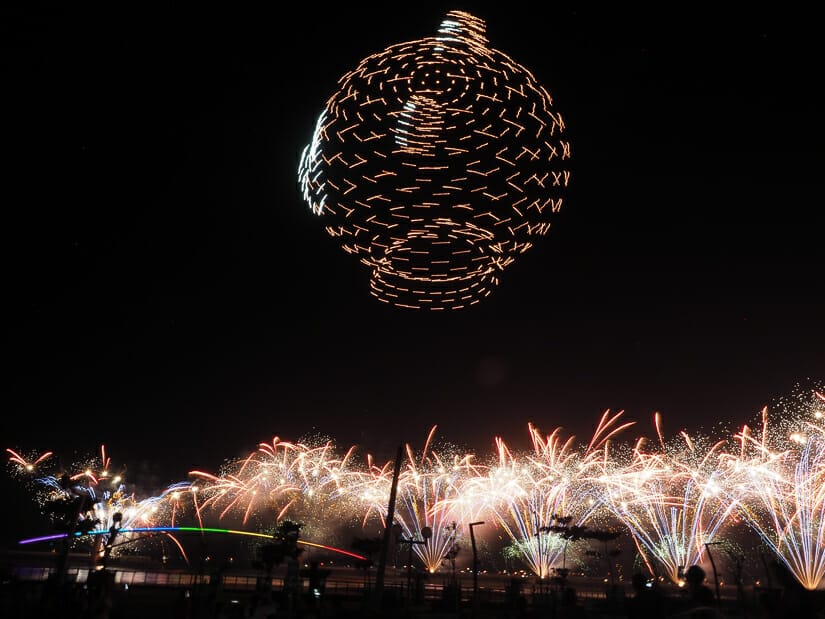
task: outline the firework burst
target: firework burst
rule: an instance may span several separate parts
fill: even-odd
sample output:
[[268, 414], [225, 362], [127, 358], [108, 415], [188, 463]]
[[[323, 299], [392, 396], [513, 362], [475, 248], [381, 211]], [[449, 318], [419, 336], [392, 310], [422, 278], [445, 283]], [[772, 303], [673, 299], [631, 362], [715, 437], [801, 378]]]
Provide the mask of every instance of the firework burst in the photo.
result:
[[661, 432], [661, 417], [657, 412], [654, 421], [658, 442], [651, 442], [644, 438], [638, 440], [632, 451], [630, 461], [622, 466], [614, 462], [615, 469], [599, 478], [605, 486], [606, 503], [612, 512], [628, 529], [652, 573], [658, 573], [651, 561], [659, 565], [671, 582], [678, 583], [685, 568], [701, 562], [707, 545], [712, 543], [733, 508], [734, 502], [727, 496], [724, 475], [719, 465], [724, 456], [724, 441], [713, 442], [704, 436], [691, 436], [682, 431], [674, 440], [666, 441]]
[[[455, 548], [459, 535], [457, 521], [460, 515], [458, 498], [466, 478], [478, 474], [480, 467], [474, 464], [475, 455], [459, 453], [454, 446], [443, 444], [434, 447], [433, 440], [438, 426], [432, 426], [421, 452], [417, 453], [410, 444], [406, 445], [406, 460], [398, 479], [395, 521], [400, 527], [407, 542], [429, 572], [436, 572], [448, 554]], [[387, 513], [391, 479], [388, 473], [391, 467], [389, 463], [381, 467], [373, 466], [370, 480], [372, 488], [363, 492], [361, 496], [366, 500], [367, 512], [378, 513], [385, 520]]]
[[[25, 479], [42, 510], [51, 517], [55, 528], [69, 533], [88, 532], [92, 530], [113, 531], [123, 529], [138, 529], [165, 525], [174, 527], [176, 518], [191, 511], [197, 514], [197, 501], [190, 485], [186, 482], [171, 485], [158, 495], [142, 499], [129, 489], [125, 479], [125, 469], [114, 468], [104, 446], [100, 446], [99, 456], [87, 456], [65, 467], [60, 467], [50, 451], [36, 456], [24, 456], [12, 449], [8, 449], [10, 466], [15, 475]], [[125, 532], [118, 535], [117, 549], [107, 548], [115, 555], [134, 543], [146, 539], [142, 534]], [[93, 553], [101, 557], [107, 536], [95, 536]], [[70, 542], [77, 545], [87, 543], [87, 539], [70, 535]], [[179, 547], [185, 559], [186, 554], [178, 541], [167, 533], [166, 537]]]
[[361, 479], [351, 462], [354, 448], [350, 448], [343, 456], [339, 455], [332, 441], [323, 437], [292, 443], [276, 437], [269, 443], [261, 443], [257, 449], [243, 458], [227, 464], [219, 475], [196, 470], [189, 473], [201, 486], [202, 508], [217, 513], [220, 519], [241, 514], [243, 523], [247, 524], [254, 516], [267, 527], [287, 517], [301, 521], [308, 529], [317, 531], [329, 529], [330, 524], [344, 521], [358, 509], [353, 506], [351, 486]]
[[[590, 470], [604, 459], [603, 451], [614, 438], [634, 422], [619, 423], [622, 412], [613, 414], [605, 410], [590, 441], [583, 450], [575, 448], [574, 437], [563, 439], [561, 428], [556, 428], [550, 435], [543, 435], [535, 425], [529, 423], [528, 428], [532, 442], [532, 452], [515, 456], [502, 440], [497, 439], [499, 465], [490, 468], [490, 478], [485, 485], [493, 490], [493, 496], [484, 500], [495, 520], [511, 539], [529, 569], [541, 579], [547, 578], [554, 566], [565, 568], [566, 540], [549, 532], [562, 520], [581, 527], [595, 513], [601, 502], [597, 484], [593, 482]], [[502, 486], [496, 486], [495, 479], [506, 481]], [[556, 566], [561, 556], [563, 565]]]

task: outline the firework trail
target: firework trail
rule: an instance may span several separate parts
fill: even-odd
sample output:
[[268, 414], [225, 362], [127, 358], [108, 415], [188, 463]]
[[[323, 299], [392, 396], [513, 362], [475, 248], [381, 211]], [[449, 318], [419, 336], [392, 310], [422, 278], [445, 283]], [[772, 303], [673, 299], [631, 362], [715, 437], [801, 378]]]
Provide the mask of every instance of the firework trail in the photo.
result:
[[759, 535], [777, 557], [806, 589], [816, 589], [825, 575], [825, 429], [821, 423], [825, 412], [825, 395], [817, 390], [807, 394], [800, 394], [793, 406], [784, 406], [775, 427], [770, 425], [767, 407], [762, 410], [761, 430], [755, 436], [746, 424], [737, 436], [740, 442], [740, 454], [729, 463], [744, 499], [737, 503], [738, 510], [744, 519]]

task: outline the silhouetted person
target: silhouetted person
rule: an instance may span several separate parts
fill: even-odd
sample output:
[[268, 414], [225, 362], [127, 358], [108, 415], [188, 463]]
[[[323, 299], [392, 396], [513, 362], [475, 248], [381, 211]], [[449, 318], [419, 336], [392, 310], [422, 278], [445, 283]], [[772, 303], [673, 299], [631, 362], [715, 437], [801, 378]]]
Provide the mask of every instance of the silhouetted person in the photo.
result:
[[327, 569], [319, 569], [319, 562], [311, 562], [309, 569], [304, 572], [304, 573], [308, 578], [309, 593], [319, 596], [324, 592], [326, 579], [330, 575], [331, 571]]
[[529, 616], [528, 603], [526, 596], [520, 594], [516, 601], [517, 617], [524, 618]]
[[684, 573], [689, 595], [687, 607], [683, 610], [672, 616], [672, 617], [697, 619], [695, 618], [719, 618], [723, 617], [716, 607], [716, 600], [712, 590], [704, 583], [706, 576], [705, 570], [698, 565], [693, 565]]
[[258, 593], [252, 600], [248, 615], [252, 619], [271, 619], [277, 616], [278, 606], [272, 594]]
[[631, 582], [634, 590], [634, 596], [626, 601], [626, 609], [628, 619], [664, 619], [665, 615], [664, 605], [664, 601], [658, 589], [648, 586], [648, 579], [641, 573], [638, 572], [633, 575]]
[[586, 619], [587, 614], [584, 608], [578, 604], [578, 599], [575, 589], [571, 587], [566, 587], [561, 591], [560, 601], [557, 607], [556, 615], [557, 619]]
[[179, 596], [177, 603], [177, 611], [175, 617], [178, 619], [191, 619], [192, 615], [192, 608], [191, 591], [186, 588]]
[[89, 575], [87, 595], [87, 609], [83, 616], [92, 619], [109, 619], [113, 606], [112, 589], [114, 585], [114, 576], [104, 571], [93, 572]]
[[704, 584], [706, 578], [706, 574], [704, 569], [698, 565], [693, 565], [685, 572], [685, 577], [690, 597], [697, 605], [706, 606], [715, 606], [716, 602], [713, 592], [708, 586]]
[[210, 576], [210, 590], [209, 595], [213, 611], [213, 616], [217, 618], [221, 617], [225, 609], [226, 594], [224, 588], [223, 575], [227, 566], [224, 564]]

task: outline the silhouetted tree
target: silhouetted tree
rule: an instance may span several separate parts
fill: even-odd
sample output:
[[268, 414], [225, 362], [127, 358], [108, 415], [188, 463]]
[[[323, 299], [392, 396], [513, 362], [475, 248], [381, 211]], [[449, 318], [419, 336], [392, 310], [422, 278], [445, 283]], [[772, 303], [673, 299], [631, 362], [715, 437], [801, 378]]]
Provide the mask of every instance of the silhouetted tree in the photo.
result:
[[257, 549], [257, 559], [252, 563], [256, 567], [264, 571], [267, 579], [271, 583], [272, 574], [275, 567], [281, 564], [288, 558], [296, 560], [303, 550], [297, 546], [300, 535], [300, 530], [303, 525], [289, 520], [283, 520], [277, 525], [271, 542], [260, 545]]
[[591, 539], [602, 542], [603, 546], [603, 553], [607, 566], [611, 586], [615, 585], [614, 571], [612, 565], [611, 558], [618, 556], [622, 551], [615, 549], [609, 552], [607, 546], [608, 542], [616, 540], [621, 535], [620, 531], [608, 529], [598, 529], [596, 530], [588, 531], [585, 537]]
[[569, 572], [566, 567], [566, 552], [568, 543], [579, 541], [583, 539], [591, 539], [602, 542], [604, 547], [604, 556], [608, 566], [608, 573], [612, 584], [614, 584], [613, 573], [610, 563], [610, 557], [621, 553], [617, 550], [608, 552], [607, 543], [616, 539], [621, 535], [620, 531], [609, 529], [590, 529], [585, 525], [570, 525], [574, 517], [570, 516], [552, 515], [552, 525], [540, 528], [540, 531], [555, 534], [565, 541], [563, 552], [563, 561], [562, 568], [556, 568], [558, 582], [563, 586], [566, 582], [566, 578]]
[[54, 529], [67, 535], [62, 541], [61, 551], [57, 554], [57, 565], [55, 580], [59, 588], [63, 587], [68, 566], [68, 558], [71, 541], [79, 535], [89, 534], [100, 522], [94, 515], [94, 506], [99, 500], [90, 488], [86, 488], [76, 483], [68, 474], [64, 472], [59, 481], [60, 493], [44, 506], [44, 511], [52, 516]]

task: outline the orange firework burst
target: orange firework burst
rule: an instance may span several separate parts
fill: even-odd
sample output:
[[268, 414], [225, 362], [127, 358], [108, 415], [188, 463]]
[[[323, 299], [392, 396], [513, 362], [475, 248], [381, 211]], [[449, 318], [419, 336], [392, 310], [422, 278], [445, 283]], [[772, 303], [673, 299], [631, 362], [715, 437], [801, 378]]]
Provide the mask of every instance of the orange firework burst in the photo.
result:
[[244, 458], [228, 464], [222, 474], [216, 475], [202, 471], [193, 471], [189, 474], [203, 482], [201, 493], [204, 498], [202, 508], [219, 509], [221, 519], [231, 512], [242, 510], [244, 524], [253, 514], [278, 520], [293, 512], [303, 517], [320, 516], [321, 507], [341, 506], [348, 494], [346, 487], [352, 475], [349, 464], [354, 447], [339, 457], [331, 440], [322, 441], [317, 445], [300, 442], [292, 443], [275, 437], [271, 443], [261, 443], [257, 449]]

